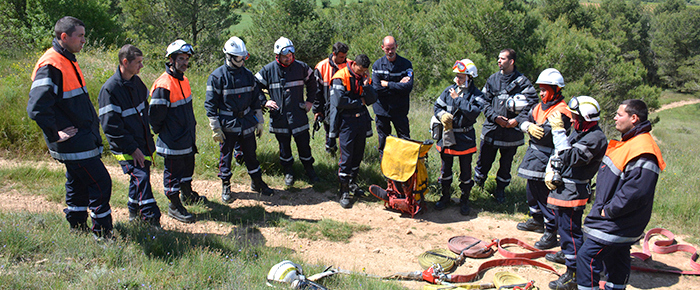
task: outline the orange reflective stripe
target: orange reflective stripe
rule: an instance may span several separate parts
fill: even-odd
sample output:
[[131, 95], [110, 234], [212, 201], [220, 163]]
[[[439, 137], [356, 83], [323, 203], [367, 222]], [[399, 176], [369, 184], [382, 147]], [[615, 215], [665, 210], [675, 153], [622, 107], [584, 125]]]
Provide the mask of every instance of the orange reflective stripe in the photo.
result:
[[[31, 78], [34, 82], [38, 69], [47, 65], [51, 65], [61, 71], [62, 75], [62, 86], [63, 92], [68, 92], [82, 87], [81, 82], [85, 84], [84, 78], [81, 70], [77, 62], [73, 62], [53, 49], [54, 48], [50, 48], [45, 53], [38, 61], [34, 68]], [[76, 69], [79, 75], [76, 75]], [[74, 64], [75, 70], [73, 67]]]
[[652, 154], [657, 158], [657, 162], [660, 169], [663, 171], [666, 165], [663, 159], [659, 148], [650, 133], [646, 133], [637, 135], [626, 141], [611, 140], [606, 151], [606, 156], [608, 156], [618, 170], [623, 171], [627, 163], [633, 159], [643, 154]]
[[550, 197], [549, 196], [546, 203], [561, 207], [567, 207], [569, 208], [574, 207], [585, 206], [587, 202], [588, 199], [570, 200], [569, 201], [561, 200]]
[[442, 149], [442, 147], [436, 145], [436, 149], [440, 152], [451, 155], [465, 155], [475, 153], [477, 150], [477, 148], [475, 147], [470, 148], [466, 150], [462, 150], [462, 151], [445, 148], [443, 152]]
[[[355, 78], [354, 77], [349, 71], [351, 66], [349, 65], [353, 62], [352, 61], [348, 61], [348, 66], [340, 70], [332, 77], [331, 81], [334, 79], [341, 79], [342, 82], [348, 92], [353, 92], [352, 87], [352, 83], [351, 78]], [[358, 95], [362, 95], [363, 91], [363, 90], [362, 86], [358, 83], [357, 84], [357, 79], [355, 79], [356, 85], [356, 91], [353, 93], [357, 93]]]
[[153, 84], [151, 90], [151, 94], [158, 88], [162, 88], [168, 90], [170, 93], [170, 103], [174, 103], [181, 100], [185, 99], [191, 96], [191, 88], [189, 82], [189, 80], [184, 76], [182, 82], [173, 77], [166, 72], [164, 72]]
[[562, 100], [555, 105], [550, 107], [546, 110], [542, 111], [542, 103], [540, 103], [534, 108], [532, 113], [533, 117], [537, 124], [543, 124], [547, 119], [553, 112], [558, 111], [572, 119], [571, 112], [567, 108], [567, 104]]

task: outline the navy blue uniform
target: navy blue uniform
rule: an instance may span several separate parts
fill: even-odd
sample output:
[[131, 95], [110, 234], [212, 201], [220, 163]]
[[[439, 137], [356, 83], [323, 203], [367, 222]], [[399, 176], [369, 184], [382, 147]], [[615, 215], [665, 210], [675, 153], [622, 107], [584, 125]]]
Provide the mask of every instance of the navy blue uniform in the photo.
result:
[[[392, 133], [391, 124], [392, 122], [399, 138], [410, 139], [410, 132], [409, 123], [407, 115], [409, 110], [410, 93], [413, 87], [413, 71], [411, 62], [397, 54], [396, 59], [392, 62], [388, 60], [385, 55], [372, 64], [372, 74], [373, 86], [377, 93], [377, 102], [373, 104], [373, 109], [376, 116], [376, 124], [380, 153], [384, 148], [386, 137]], [[405, 83], [400, 82], [403, 77], [410, 77], [409, 81]], [[384, 88], [381, 84], [382, 80], [388, 82], [388, 86]]]
[[[148, 112], [149, 108], [147, 88], [137, 74], [128, 80], [123, 79], [118, 67], [115, 74], [107, 80], [102, 87], [98, 98], [100, 107], [99, 114], [101, 124], [110, 145], [110, 149], [121, 166], [124, 173], [130, 175], [130, 180], [127, 206], [131, 212], [138, 212], [143, 219], [159, 220], [161, 214], [153, 195], [150, 182], [150, 168], [155, 147], [149, 124]], [[145, 157], [144, 167], [140, 167], [135, 164], [132, 155], [138, 148]]]

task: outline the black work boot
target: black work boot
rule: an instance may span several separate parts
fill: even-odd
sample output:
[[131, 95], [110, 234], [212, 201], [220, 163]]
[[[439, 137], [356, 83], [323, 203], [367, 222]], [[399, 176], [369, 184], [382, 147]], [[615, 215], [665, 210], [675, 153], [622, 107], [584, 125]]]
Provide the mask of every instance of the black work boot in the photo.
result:
[[181, 194], [181, 200], [183, 204], [187, 205], [191, 205], [197, 203], [203, 202], [207, 202], [207, 198], [204, 196], [200, 196], [197, 192], [192, 190], [191, 183], [192, 182], [184, 182], [180, 184]]
[[542, 236], [539, 241], [537, 241], [534, 245], [535, 248], [542, 250], [550, 249], [559, 246], [559, 244], [556, 231], [552, 231], [546, 230]]
[[469, 200], [471, 188], [473, 187], [473, 183], [470, 181], [467, 183], [462, 182], [459, 186], [461, 191], [460, 204], [460, 214], [464, 216], [466, 216], [470, 214], [470, 204]]
[[295, 182], [295, 178], [293, 174], [293, 169], [291, 165], [289, 166], [284, 168], [285, 175], [284, 177], [285, 185], [289, 187], [293, 186], [294, 182]]
[[544, 222], [538, 219], [533, 218], [529, 218], [526, 222], [521, 222], [516, 225], [517, 229], [523, 231], [530, 231], [540, 233], [544, 233]]
[[128, 221], [131, 222], [140, 221], [140, 214], [138, 209], [133, 209], [129, 208], [128, 210], [129, 212], [129, 216]]
[[349, 185], [349, 189], [353, 196], [354, 195], [356, 197], [360, 197], [365, 196], [365, 192], [364, 191], [356, 182], [356, 178], [352, 178], [350, 181]]
[[449, 181], [441, 181], [441, 191], [442, 195], [440, 199], [435, 204], [434, 208], [437, 210], [442, 210], [448, 207], [450, 203], [452, 189], [451, 188], [451, 180]]
[[350, 193], [349, 184], [346, 182], [342, 182], [341, 181], [340, 186], [339, 194], [340, 196], [339, 202], [342, 208], [348, 209], [352, 207], [352, 201], [353, 197]]
[[495, 199], [498, 204], [504, 204], [506, 200], [505, 196], [505, 192], [504, 188], [497, 188], [494, 194]]
[[259, 177], [251, 177], [252, 180], [251, 185], [251, 190], [255, 192], [261, 193], [263, 195], [267, 196], [271, 196], [274, 194], [274, 190], [272, 189], [263, 181], [261, 176], [257, 176]]
[[317, 175], [313, 166], [314, 165], [309, 164], [305, 164], [304, 167], [310, 184], [314, 184], [320, 181], [319, 177]]
[[230, 181], [228, 180], [222, 180], [222, 201], [225, 203], [229, 204], [234, 202], [235, 198], [232, 191], [231, 192]]
[[567, 271], [563, 274], [556, 280], [552, 281], [548, 284], [549, 288], [555, 290], [576, 290], [578, 287], [576, 281], [576, 269], [570, 268], [567, 267]]
[[545, 259], [551, 262], [553, 262], [561, 264], [565, 264], [566, 260], [563, 251], [562, 252], [561, 250], [556, 253], [549, 253], [545, 255]]
[[483, 189], [484, 185], [485, 185], [486, 177], [482, 178], [481, 178], [475, 173], [473, 177], [473, 179], [476, 185], [477, 186]]
[[191, 223], [195, 221], [195, 219], [193, 215], [189, 213], [183, 205], [179, 197], [179, 193], [176, 193], [168, 197], [170, 201], [168, 212], [168, 215], [177, 220], [186, 223]]

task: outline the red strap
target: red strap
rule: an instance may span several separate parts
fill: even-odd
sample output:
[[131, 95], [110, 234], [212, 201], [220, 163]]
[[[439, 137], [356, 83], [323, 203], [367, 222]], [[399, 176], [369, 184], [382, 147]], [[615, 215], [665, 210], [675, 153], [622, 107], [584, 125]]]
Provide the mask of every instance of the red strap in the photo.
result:
[[[690, 261], [690, 267], [695, 271], [683, 271], [632, 266], [631, 269], [633, 270], [645, 272], [657, 272], [672, 273], [684, 275], [700, 275], [700, 264], [697, 263], [698, 257], [697, 249], [690, 245], [683, 245], [675, 244], [675, 235], [671, 232], [662, 228], [655, 228], [648, 231], [645, 236], [643, 243], [643, 252], [639, 252], [631, 253], [631, 256], [638, 258], [645, 261], [651, 257], [651, 251], [661, 254], [667, 254], [679, 251], [687, 252], [692, 254]], [[648, 243], [651, 237], [656, 234], [661, 234], [669, 239], [655, 241], [650, 251]]]
[[[505, 238], [498, 240], [494, 240], [489, 247], [493, 245], [498, 245], [498, 252], [503, 256], [507, 258], [521, 258], [534, 259], [542, 257], [549, 253], [554, 253], [555, 255], [556, 251], [546, 250], [540, 250], [533, 247], [515, 238]], [[502, 245], [507, 245], [512, 244], [522, 247], [532, 252], [526, 253], [513, 253], [505, 249]]]
[[449, 282], [458, 283], [471, 282], [480, 278], [480, 274], [489, 269], [497, 267], [508, 266], [533, 266], [542, 268], [551, 272], [559, 276], [559, 273], [549, 265], [536, 261], [524, 258], [511, 258], [509, 259], [498, 259], [487, 261], [481, 264], [475, 273], [464, 275], [446, 275], [445, 279]]

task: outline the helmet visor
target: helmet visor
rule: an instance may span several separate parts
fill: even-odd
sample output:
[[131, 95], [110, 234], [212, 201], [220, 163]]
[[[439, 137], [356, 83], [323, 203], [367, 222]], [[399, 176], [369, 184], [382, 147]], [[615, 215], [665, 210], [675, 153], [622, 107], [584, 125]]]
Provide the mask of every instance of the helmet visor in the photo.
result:
[[280, 54], [284, 55], [288, 55], [290, 53], [295, 53], [295, 50], [293, 46], [288, 46], [281, 49]]
[[192, 45], [188, 44], [185, 44], [181, 46], [177, 51], [191, 55], [193, 54], [193, 49]]
[[573, 97], [572, 97], [568, 103], [568, 109], [572, 112], [578, 114], [579, 114], [579, 101], [575, 96]]
[[466, 73], [466, 64], [465, 64], [461, 61], [456, 61], [452, 68], [454, 72], [462, 73]]

